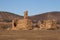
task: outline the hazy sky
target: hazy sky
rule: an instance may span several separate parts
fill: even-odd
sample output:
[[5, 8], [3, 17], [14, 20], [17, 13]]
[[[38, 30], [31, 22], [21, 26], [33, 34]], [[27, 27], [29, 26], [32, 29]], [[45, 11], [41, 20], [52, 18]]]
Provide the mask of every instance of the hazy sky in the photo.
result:
[[0, 0], [0, 11], [4, 11], [11, 12], [16, 14], [23, 15], [25, 10], [28, 10], [30, 16], [33, 15], [34, 15], [46, 12], [55, 11], [60, 11], [60, 0]]

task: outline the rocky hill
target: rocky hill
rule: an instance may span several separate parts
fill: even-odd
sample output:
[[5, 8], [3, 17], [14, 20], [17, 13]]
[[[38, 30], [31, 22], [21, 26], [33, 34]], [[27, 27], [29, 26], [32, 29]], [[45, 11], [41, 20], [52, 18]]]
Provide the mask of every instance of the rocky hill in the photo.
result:
[[4, 12], [0, 11], [0, 21], [8, 21], [15, 20], [23, 18], [23, 16], [18, 15], [8, 12]]
[[60, 21], [60, 12], [56, 11], [52, 12], [48, 12], [36, 15], [32, 16], [30, 16], [30, 19], [33, 20], [38, 20], [36, 21], [41, 20], [52, 19], [54, 19], [58, 21], [59, 23]]

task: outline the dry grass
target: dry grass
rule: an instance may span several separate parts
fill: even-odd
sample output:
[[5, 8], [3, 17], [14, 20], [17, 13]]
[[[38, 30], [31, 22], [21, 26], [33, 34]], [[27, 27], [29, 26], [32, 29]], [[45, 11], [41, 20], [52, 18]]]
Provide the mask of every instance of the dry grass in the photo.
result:
[[25, 31], [19, 30], [21, 31], [0, 31], [0, 40], [60, 40], [60, 31], [58, 30], [48, 30], [44, 31], [34, 30], [36, 31], [32, 30], [23, 30]]

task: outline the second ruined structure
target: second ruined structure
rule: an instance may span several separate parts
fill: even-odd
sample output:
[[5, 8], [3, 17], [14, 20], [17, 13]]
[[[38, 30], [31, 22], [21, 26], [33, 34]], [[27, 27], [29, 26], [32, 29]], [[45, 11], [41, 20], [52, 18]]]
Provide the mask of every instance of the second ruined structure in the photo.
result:
[[52, 17], [52, 20], [51, 18], [50, 20], [51, 16], [49, 13], [47, 20], [43, 20], [43, 24], [42, 21], [40, 21], [39, 19], [38, 24], [40, 30], [45, 29], [57, 29], [57, 20]]
[[41, 21], [38, 21], [38, 25], [40, 30], [45, 29], [57, 29], [57, 21], [53, 20], [44, 20], [43, 24]]

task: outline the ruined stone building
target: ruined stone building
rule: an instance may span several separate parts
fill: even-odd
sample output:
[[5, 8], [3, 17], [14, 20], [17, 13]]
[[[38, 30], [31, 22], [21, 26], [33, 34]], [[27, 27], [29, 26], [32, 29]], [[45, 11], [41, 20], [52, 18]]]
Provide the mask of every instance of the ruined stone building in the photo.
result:
[[31, 20], [29, 19], [28, 18], [28, 11], [25, 11], [24, 14], [24, 18], [22, 19], [18, 19], [18, 21], [16, 23], [16, 28], [14, 25], [14, 20], [12, 20], [12, 28], [9, 30], [28, 30], [32, 29], [32, 24], [33, 24]]
[[40, 21], [38, 21], [38, 25], [40, 30], [45, 29], [57, 29], [57, 21], [51, 20], [44, 20], [44, 23], [43, 23]]
[[[42, 24], [42, 20], [41, 22], [39, 19], [38, 24], [40, 30], [45, 29], [57, 29], [57, 20], [52, 17], [49, 13], [47, 16], [49, 17], [45, 20], [44, 19]], [[51, 19], [50, 20], [51, 17], [53, 18]]]

